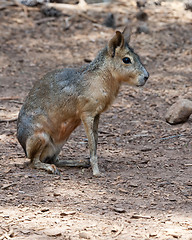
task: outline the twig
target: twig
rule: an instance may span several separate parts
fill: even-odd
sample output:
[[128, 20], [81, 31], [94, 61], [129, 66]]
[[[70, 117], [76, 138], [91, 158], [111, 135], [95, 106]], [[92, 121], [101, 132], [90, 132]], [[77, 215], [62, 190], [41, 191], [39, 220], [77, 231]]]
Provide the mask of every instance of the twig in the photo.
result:
[[8, 189], [10, 187], [17, 185], [16, 183], [9, 183], [11, 184], [7, 184], [1, 187], [3, 188], [0, 189], [4, 190]]
[[7, 233], [4, 233], [0, 238], [0, 240], [10, 239]]
[[22, 103], [24, 102], [15, 100], [11, 100], [10, 99], [11, 103], [22, 104], [24, 104]]
[[106, 3], [90, 4], [71, 4], [55, 3], [46, 3], [46, 6], [49, 8], [53, 7], [62, 11], [64, 11], [68, 13], [70, 12], [68, 11], [81, 11], [81, 12], [89, 10], [100, 11], [108, 10], [106, 9], [110, 6], [112, 5], [110, 3]]
[[15, 0], [14, 1], [14, 3], [19, 7], [21, 7], [24, 12], [26, 16], [27, 18], [28, 16], [28, 10], [26, 6], [20, 3]]
[[79, 16], [84, 18], [94, 23], [95, 23], [99, 22], [95, 19], [91, 17], [90, 17], [87, 15], [83, 13], [79, 13]]
[[12, 122], [17, 121], [18, 117], [14, 117], [16, 118], [8, 119], [0, 119], [0, 123], [5, 122]]
[[53, 7], [60, 10], [67, 10], [65, 11], [72, 10], [80, 10], [81, 8], [79, 4], [70, 4], [56, 3], [46, 3], [46, 7], [50, 8]]
[[137, 219], [141, 218], [146, 219], [151, 219], [153, 217], [149, 216], [139, 215], [134, 214], [136, 215], [132, 215], [131, 218], [133, 219]]
[[6, 8], [11, 6], [15, 6], [15, 3], [8, 3], [10, 4], [5, 4], [0, 6], [0, 10], [2, 10], [6, 9]]
[[36, 24], [40, 24], [46, 22], [53, 21], [57, 18], [53, 17], [48, 17], [46, 18], [45, 18], [35, 21]]
[[1, 97], [0, 100], [15, 100], [22, 99], [20, 97]]
[[192, 164], [184, 164], [184, 166], [189, 167], [187, 166], [192, 166]]
[[11, 227], [9, 231], [9, 232], [4, 233], [0, 238], [0, 240], [11, 239], [13, 237], [14, 233], [13, 229]]
[[112, 237], [115, 238], [121, 234], [124, 228], [124, 224], [123, 223], [120, 229], [119, 229], [117, 233]]
[[107, 136], [108, 137], [113, 137], [117, 135], [114, 134], [109, 132], [101, 131], [100, 129], [99, 134], [102, 134], [103, 136], [103, 134]]
[[174, 135], [166, 137], [160, 138], [160, 140], [168, 140], [174, 138], [185, 136], [186, 135], [180, 134], [176, 135]]
[[4, 233], [0, 238], [0, 240], [11, 239], [8, 233]]

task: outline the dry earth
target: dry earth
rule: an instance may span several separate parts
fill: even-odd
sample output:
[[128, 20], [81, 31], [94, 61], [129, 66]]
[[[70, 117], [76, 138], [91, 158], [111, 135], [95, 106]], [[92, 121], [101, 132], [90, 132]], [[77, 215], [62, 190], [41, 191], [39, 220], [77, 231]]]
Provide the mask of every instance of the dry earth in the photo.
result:
[[[83, 14], [71, 13], [48, 19], [36, 8], [23, 9], [17, 6], [0, 7], [0, 161], [0, 239], [34, 240], [51, 239], [65, 240], [88, 239], [102, 240], [109, 239], [124, 240], [151, 239], [170, 240], [177, 239], [188, 240], [192, 239], [192, 163], [191, 159], [192, 137], [191, 133], [192, 119], [183, 124], [173, 126], [166, 123], [164, 117], [168, 107], [178, 99], [183, 97], [192, 100], [191, 74], [192, 66], [192, 13], [184, 9], [182, 2], [168, 1], [156, 6], [151, 0], [144, 9], [148, 16], [147, 26], [150, 33], [136, 34], [136, 27], [144, 23], [137, 21], [135, 16], [138, 10], [134, 1], [121, 1], [112, 4], [107, 8], [93, 8]], [[34, 81], [52, 69], [70, 66], [79, 66], [88, 60], [92, 60], [98, 52], [114, 34], [114, 30], [101, 25], [109, 12], [114, 13], [118, 29], [122, 29], [128, 18], [133, 21], [133, 33], [131, 44], [139, 55], [150, 73], [150, 78], [144, 88], [123, 87], [117, 99], [109, 110], [103, 114], [100, 122], [98, 152], [100, 167], [105, 176], [100, 178], [93, 178], [91, 169], [67, 168], [61, 169], [61, 177], [55, 176], [26, 167], [24, 163], [28, 162], [16, 138], [16, 120], [18, 112], [26, 96]], [[89, 156], [86, 137], [82, 126], [73, 133], [63, 150], [60, 157], [68, 159], [73, 158], [83, 159]]]

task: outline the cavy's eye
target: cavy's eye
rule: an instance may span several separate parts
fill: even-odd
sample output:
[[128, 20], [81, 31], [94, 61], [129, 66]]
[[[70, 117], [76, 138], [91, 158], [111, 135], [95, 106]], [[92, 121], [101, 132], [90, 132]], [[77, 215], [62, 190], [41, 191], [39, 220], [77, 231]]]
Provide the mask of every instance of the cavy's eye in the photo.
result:
[[122, 59], [125, 64], [131, 64], [131, 59], [128, 57], [126, 57]]

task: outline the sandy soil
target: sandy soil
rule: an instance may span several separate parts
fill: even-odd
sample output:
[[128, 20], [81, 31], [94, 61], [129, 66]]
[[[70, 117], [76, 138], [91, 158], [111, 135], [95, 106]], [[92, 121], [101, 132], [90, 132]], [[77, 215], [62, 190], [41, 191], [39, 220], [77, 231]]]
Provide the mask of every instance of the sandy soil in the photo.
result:
[[[74, 240], [78, 239], [109, 240], [113, 239], [120, 240], [154, 239], [167, 240], [179, 239], [186, 240], [192, 239], [192, 173], [191, 150], [192, 143], [191, 132], [192, 121], [190, 118], [186, 123], [172, 126], [165, 122], [164, 116], [169, 106], [179, 98], [186, 98], [192, 100], [191, 76], [192, 62], [192, 16], [191, 12], [184, 10], [183, 3], [170, 1], [157, 6], [151, 0], [143, 10], [148, 14], [147, 28], [151, 33], [136, 34], [137, 26], [144, 25], [134, 17], [139, 11], [134, 1], [122, 1], [115, 2], [109, 7], [98, 10], [93, 8], [83, 14], [70, 13], [47, 20], [38, 8], [31, 8], [26, 11], [19, 6], [10, 6], [0, 10], [0, 146], [0, 239], [34, 240], [51, 239]], [[51, 175], [45, 172], [32, 169], [24, 164], [29, 161], [25, 158], [23, 151], [16, 138], [16, 121], [18, 113], [27, 94], [34, 82], [49, 71], [58, 68], [70, 66], [80, 66], [88, 60], [93, 60], [97, 53], [114, 34], [114, 30], [101, 25], [109, 12], [114, 14], [119, 29], [123, 29], [127, 19], [131, 19], [133, 23], [133, 33], [131, 44], [140, 56], [150, 74], [150, 78], [144, 88], [123, 87], [117, 99], [109, 110], [102, 115], [99, 130], [98, 156], [101, 170], [105, 175], [100, 178], [93, 178], [91, 169], [71, 168], [61, 168], [61, 177]], [[81, 125], [72, 135], [64, 147], [60, 157], [68, 159], [75, 158], [81, 159], [88, 158], [89, 154], [85, 133]]]

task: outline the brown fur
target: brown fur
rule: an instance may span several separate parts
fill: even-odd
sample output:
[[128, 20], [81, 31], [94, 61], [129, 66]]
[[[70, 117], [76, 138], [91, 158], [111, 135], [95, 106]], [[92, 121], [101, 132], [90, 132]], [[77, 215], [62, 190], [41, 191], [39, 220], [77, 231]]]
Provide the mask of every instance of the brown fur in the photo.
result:
[[[128, 45], [128, 41], [130, 37], [129, 31], [126, 29], [123, 33], [117, 32], [104, 49], [102, 49], [94, 61], [87, 66], [77, 69], [65, 69], [57, 70], [47, 74], [44, 78], [37, 82], [27, 97], [25, 102], [20, 112], [18, 120], [18, 129], [17, 133], [18, 139], [26, 153], [27, 157], [31, 159], [33, 167], [46, 170], [53, 173], [58, 173], [56, 167], [45, 162], [52, 162], [59, 166], [71, 165], [82, 166], [82, 162], [77, 161], [71, 161], [71, 164], [67, 161], [56, 159], [65, 141], [67, 140], [71, 133], [82, 121], [88, 138], [90, 153], [90, 161], [93, 171], [93, 175], [97, 176], [100, 174], [97, 161], [97, 153], [96, 155], [98, 136], [98, 126], [100, 114], [108, 108], [116, 97], [123, 82], [126, 82], [131, 85], [141, 86], [144, 85], [148, 77], [148, 73], [141, 63], [139, 58]], [[125, 62], [126, 58], [131, 62]], [[87, 165], [87, 160], [84, 164]]]

